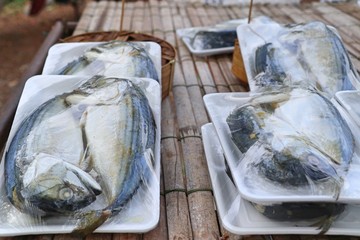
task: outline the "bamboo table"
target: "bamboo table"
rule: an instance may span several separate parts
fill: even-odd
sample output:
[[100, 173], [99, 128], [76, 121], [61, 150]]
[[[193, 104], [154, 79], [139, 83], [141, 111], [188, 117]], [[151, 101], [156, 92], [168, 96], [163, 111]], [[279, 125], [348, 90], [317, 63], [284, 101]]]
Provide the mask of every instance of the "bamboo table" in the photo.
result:
[[[291, 239], [360, 239], [359, 237], [294, 235], [252, 236], [239, 236], [230, 233], [223, 228], [218, 217], [205, 156], [200, 128], [210, 121], [202, 99], [205, 94], [219, 92], [242, 91], [247, 90], [231, 72], [232, 60], [232, 54], [203, 58], [192, 56], [180, 39], [176, 35], [176, 29], [194, 26], [211, 25], [228, 19], [247, 18], [249, 8], [244, 6], [210, 7], [202, 5], [194, 1], [172, 0], [164, 1], [151, 0], [145, 1], [128, 2], [125, 7], [125, 13], [123, 23], [123, 30], [139, 31], [164, 39], [176, 47], [177, 54], [172, 93], [162, 101], [161, 158], [162, 165], [161, 186], [161, 205], [160, 222], [154, 230], [144, 234], [91, 234], [85, 239], [177, 239], [245, 239], [249, 240], [266, 239], [282, 240]], [[350, 3], [333, 5], [324, 3], [313, 3], [297, 5], [254, 5], [252, 16], [266, 15], [281, 23], [295, 23], [314, 20], [320, 20], [336, 27], [339, 31], [344, 41], [356, 68], [360, 70], [360, 7]], [[100, 31], [120, 30], [121, 1], [101, 1], [97, 2], [89, 2], [84, 10], [73, 35], [89, 32]], [[25, 236], [24, 239], [78, 239], [67, 234], [53, 235]]]

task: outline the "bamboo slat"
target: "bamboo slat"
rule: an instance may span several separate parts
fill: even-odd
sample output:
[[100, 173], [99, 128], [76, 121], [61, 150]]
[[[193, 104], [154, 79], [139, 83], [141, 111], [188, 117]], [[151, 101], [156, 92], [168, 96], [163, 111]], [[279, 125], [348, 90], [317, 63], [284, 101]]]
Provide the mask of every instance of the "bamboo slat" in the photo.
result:
[[[233, 6], [231, 7], [233, 12], [237, 13], [237, 16], [240, 18], [248, 18], [249, 8], [249, 6]], [[255, 17], [258, 16], [261, 14], [257, 9], [256, 7], [252, 9], [253, 13], [251, 14]]]
[[151, 15], [152, 24], [152, 28], [154, 36], [161, 38], [165, 37], [164, 36], [164, 34], [162, 30], [163, 28], [160, 14], [159, 3], [158, 1], [150, 1]]
[[[200, 138], [190, 137], [182, 139], [181, 143], [182, 151], [183, 149], [185, 167], [187, 192], [202, 190], [210, 190], [211, 188], [208, 170], [207, 171], [207, 166], [205, 157], [203, 154], [203, 147], [202, 142]], [[188, 129], [187, 132], [196, 135], [196, 129]]]
[[[183, 25], [184, 28], [188, 28], [193, 27], [191, 20], [189, 17], [185, 17], [182, 19]], [[181, 14], [180, 14], [181, 16], [183, 15]]]
[[230, 90], [229, 86], [228, 85], [218, 64], [216, 60], [216, 58], [213, 58], [209, 59], [209, 64], [210, 68], [213, 78], [215, 84], [218, 92], [229, 92]]
[[311, 8], [317, 11], [318, 13], [323, 14], [329, 14], [333, 13], [334, 14], [338, 14], [342, 12], [338, 9], [337, 9], [329, 4], [325, 4], [313, 3], [311, 6]]
[[254, 235], [255, 236], [245, 236], [241, 239], [244, 240], [266, 240], [270, 239], [269, 240], [273, 238], [267, 237], [266, 237]]
[[340, 10], [350, 15], [352, 15], [354, 13], [358, 12], [357, 9], [358, 5], [357, 7], [356, 3], [352, 4], [342, 4], [340, 3], [333, 6]]
[[278, 5], [269, 5], [269, 7], [263, 6], [260, 7], [261, 11], [266, 11], [266, 15], [269, 16], [273, 16], [272, 19], [278, 22], [285, 24], [292, 23], [291, 19], [289, 19], [287, 15], [284, 14], [281, 10], [282, 6]]
[[[32, 235], [30, 236], [29, 236], [25, 239], [28, 240], [51, 240], [53, 239], [53, 235]], [[0, 238], [1, 240], [5, 240], [7, 238]]]
[[209, 66], [209, 64], [205, 61], [203, 61], [195, 60], [195, 63], [197, 71], [199, 75], [199, 78], [201, 82], [201, 85], [204, 91], [204, 94], [207, 94], [216, 92], [216, 87], [212, 78], [211, 72]]
[[53, 240], [78, 240], [82, 239], [81, 237], [77, 237], [70, 234], [56, 234], [58, 235], [54, 235]]
[[[239, 16], [238, 18], [238, 13], [233, 11], [231, 7], [231, 6], [224, 8], [225, 12], [226, 10], [226, 15], [224, 15], [225, 19], [225, 20], [236, 19], [240, 18]], [[244, 14], [243, 19], [245, 16]]]
[[73, 34], [76, 35], [81, 34], [87, 32], [87, 30], [90, 24], [92, 16], [94, 15], [97, 4], [97, 3], [92, 1], [92, 2], [87, 3], [87, 4], [77, 25], [75, 29]]
[[100, 25], [100, 30], [103, 31], [110, 31], [111, 29], [112, 22], [114, 19], [115, 12], [116, 8], [116, 2], [114, 1], [109, 1], [107, 6], [106, 13], [104, 17], [104, 22], [103, 20], [101, 27]]
[[149, 34], [153, 33], [152, 32], [152, 26], [151, 17], [150, 6], [148, 2], [145, 2], [144, 5], [144, 11], [143, 24], [141, 32]]
[[177, 50], [179, 62], [184, 63], [182, 62], [188, 61], [192, 61], [192, 57], [190, 51], [188, 50], [186, 46], [181, 39], [177, 38]]
[[176, 124], [176, 118], [174, 108], [176, 108], [172, 103], [169, 98], [168, 98], [163, 101], [162, 108], [162, 137], [161, 146], [162, 144], [161, 152], [163, 169], [163, 173], [165, 181], [164, 186], [166, 192], [177, 190], [181, 190], [185, 191], [186, 188], [185, 183], [185, 178], [183, 175], [184, 170], [184, 166], [181, 151], [178, 140], [178, 132]]
[[168, 230], [168, 235], [169, 239], [193, 239], [192, 230], [190, 220], [189, 211], [186, 193], [177, 191], [166, 193], [166, 208], [167, 212]]
[[181, 63], [185, 80], [187, 86], [199, 86], [199, 83], [197, 77], [196, 70], [194, 66], [194, 61], [193, 63], [192, 59], [185, 59], [187, 60], [182, 60]]
[[134, 6], [134, 10], [133, 15], [131, 27], [132, 30], [135, 31], [141, 32], [143, 28], [144, 20], [144, 2], [142, 1], [136, 1]]
[[144, 234], [143, 235], [142, 240], [153, 240], [164, 239], [168, 239], [167, 229], [166, 210], [165, 196], [160, 196], [160, 217], [158, 226], [154, 229]]
[[163, 24], [163, 31], [167, 32], [174, 31], [173, 20], [172, 21], [172, 16], [170, 12], [169, 7], [168, 5], [165, 6], [163, 5], [160, 10], [160, 13]]
[[[176, 108], [177, 121], [179, 129], [179, 131], [181, 134], [180, 138], [181, 137], [185, 136], [183, 132], [187, 132], [187, 128], [188, 129], [192, 128], [190, 127], [191, 125], [193, 129], [196, 124], [192, 111], [191, 102], [188, 95], [187, 88], [184, 86], [178, 85], [180, 86], [174, 86], [173, 89], [174, 101]], [[175, 76], [177, 75], [175, 69]], [[190, 134], [185, 134], [188, 135]]]
[[343, 26], [349, 26], [358, 25], [359, 23], [360, 22], [356, 19], [342, 12], [338, 13], [331, 13], [323, 14], [322, 16], [327, 22], [332, 23], [330, 24], [336, 26], [339, 28], [341, 28]]
[[[121, 17], [121, 8], [122, 3], [119, 1], [117, 2], [115, 2], [114, 9], [113, 17], [112, 18], [109, 23], [109, 26], [108, 31], [120, 31]], [[124, 27], [125, 16], [124, 15], [123, 22], [123, 30], [127, 30]], [[128, 15], [128, 12], [127, 13]]]
[[104, 17], [106, 14], [107, 6], [109, 2], [107, 1], [99, 1], [101, 2], [97, 2], [97, 5], [93, 16], [92, 16], [90, 24], [87, 30], [87, 32], [90, 32], [99, 31], [101, 26], [104, 21]]
[[201, 23], [201, 26], [207, 26], [211, 25], [211, 24], [209, 20], [209, 16], [208, 16], [205, 8], [204, 5], [198, 5], [200, 6], [196, 6], [196, 9], [195, 7], [198, 17], [199, 15], [199, 19]]
[[300, 236], [296, 236], [282, 235], [274, 235], [273, 238], [275, 240], [288, 240], [292, 239], [296, 240], [300, 240], [301, 238]]
[[141, 234], [127, 233], [117, 233], [112, 235], [112, 240], [142, 240], [142, 236]]
[[183, 174], [184, 170], [184, 166], [182, 158], [181, 150], [178, 143], [177, 139], [172, 138], [162, 139], [162, 162], [164, 171], [165, 187], [165, 192], [168, 192], [176, 190], [180, 190], [185, 191], [186, 187], [185, 186], [185, 178]]
[[[123, 21], [123, 30], [129, 30], [133, 31], [133, 29], [131, 28], [133, 20], [134, 9], [135, 7], [133, 2], [127, 2], [125, 6], [125, 10], [124, 13], [125, 13]], [[121, 13], [121, 5], [120, 3], [120, 7], [118, 11], [119, 12]], [[119, 30], [120, 28], [120, 22], [119, 24]]]
[[[182, 71], [181, 66], [179, 62], [176, 62], [175, 65], [174, 77], [173, 84], [173, 90], [178, 87], [185, 87], [185, 80]], [[175, 97], [175, 94], [174, 95]]]
[[192, 105], [193, 110], [197, 128], [200, 129], [202, 125], [208, 123], [207, 113], [203, 100], [203, 92], [201, 87], [199, 86], [189, 86], [188, 89], [189, 94]]
[[185, 9], [187, 9], [187, 16], [190, 20], [193, 27], [198, 27], [202, 26], [201, 20], [200, 19], [198, 15], [197, 16], [196, 8], [193, 6], [189, 6]]
[[227, 83], [232, 91], [238, 92], [242, 92], [248, 90], [243, 86], [242, 86], [239, 80], [235, 77], [231, 71], [232, 62], [229, 56], [219, 56], [217, 59], [217, 61]]
[[87, 240], [111, 240], [112, 238], [111, 234], [101, 233], [94, 233], [92, 234], [91, 234], [85, 237], [86, 239]]
[[208, 7], [204, 10], [206, 10], [206, 14], [208, 17], [208, 21], [210, 22], [203, 24], [206, 25], [210, 25], [208, 26], [214, 25], [225, 20], [226, 20], [226, 16], [222, 16], [217, 12], [215, 7]]
[[205, 117], [207, 113], [204, 104], [203, 104], [201, 88], [198, 81], [198, 76], [193, 62], [189, 60], [185, 60], [187, 61], [182, 61], [182, 66], [186, 84], [188, 91], [189, 96], [193, 111], [193, 114], [192, 114], [195, 118], [196, 122], [196, 126], [197, 126], [199, 130], [201, 126], [207, 122], [206, 118]]
[[208, 192], [203, 191], [201, 192], [194, 192], [188, 196], [189, 206], [194, 239], [219, 239], [220, 235], [218, 227], [218, 224], [216, 220], [216, 214], [214, 208], [214, 202], [213, 198], [212, 193], [208, 191]]

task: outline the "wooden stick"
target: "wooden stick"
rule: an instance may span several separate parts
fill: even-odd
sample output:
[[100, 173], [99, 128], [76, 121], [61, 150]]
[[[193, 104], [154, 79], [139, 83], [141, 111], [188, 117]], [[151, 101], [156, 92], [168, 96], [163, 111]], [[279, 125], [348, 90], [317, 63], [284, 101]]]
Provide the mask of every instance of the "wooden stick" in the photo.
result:
[[122, 0], [121, 16], [120, 29], [121, 32], [123, 29], [123, 22], [124, 16], [125, 4], [125, 0]]
[[253, 0], [250, 0], [250, 4], [248, 18], [248, 24], [249, 24], [251, 20], [252, 8], [253, 4]]

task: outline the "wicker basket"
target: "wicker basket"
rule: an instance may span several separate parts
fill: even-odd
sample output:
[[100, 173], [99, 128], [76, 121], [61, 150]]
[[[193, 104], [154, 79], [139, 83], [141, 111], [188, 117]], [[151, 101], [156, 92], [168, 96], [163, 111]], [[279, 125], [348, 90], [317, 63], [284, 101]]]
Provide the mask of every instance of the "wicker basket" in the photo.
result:
[[158, 43], [161, 47], [161, 57], [162, 71], [161, 75], [162, 77], [161, 81], [162, 85], [162, 100], [168, 95], [172, 88], [172, 84], [173, 80], [175, 65], [176, 51], [173, 46], [169, 43], [159, 38], [149, 35], [145, 34], [126, 31], [111, 31], [109, 32], [95, 32], [82, 34], [65, 38], [60, 41], [63, 42], [89, 42], [108, 41], [112, 40], [133, 41], [149, 41]]
[[248, 84], [248, 81], [246, 73], [242, 56], [238, 40], [236, 40], [235, 43], [234, 49], [232, 62], [232, 66], [231, 70], [232, 72], [242, 83], [247, 84]]

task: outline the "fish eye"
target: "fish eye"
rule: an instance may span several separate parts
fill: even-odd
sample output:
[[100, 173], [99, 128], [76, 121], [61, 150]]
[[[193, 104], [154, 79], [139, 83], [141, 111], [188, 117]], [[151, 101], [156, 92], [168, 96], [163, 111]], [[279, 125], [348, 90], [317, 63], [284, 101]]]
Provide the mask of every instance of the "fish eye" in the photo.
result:
[[319, 160], [316, 156], [310, 155], [308, 156], [308, 160], [312, 165], [316, 165], [316, 166], [320, 165], [320, 161]]
[[59, 195], [60, 199], [65, 200], [67, 200], [73, 197], [74, 194], [73, 193], [72, 189], [68, 188], [62, 188], [61, 190], [60, 188]]

